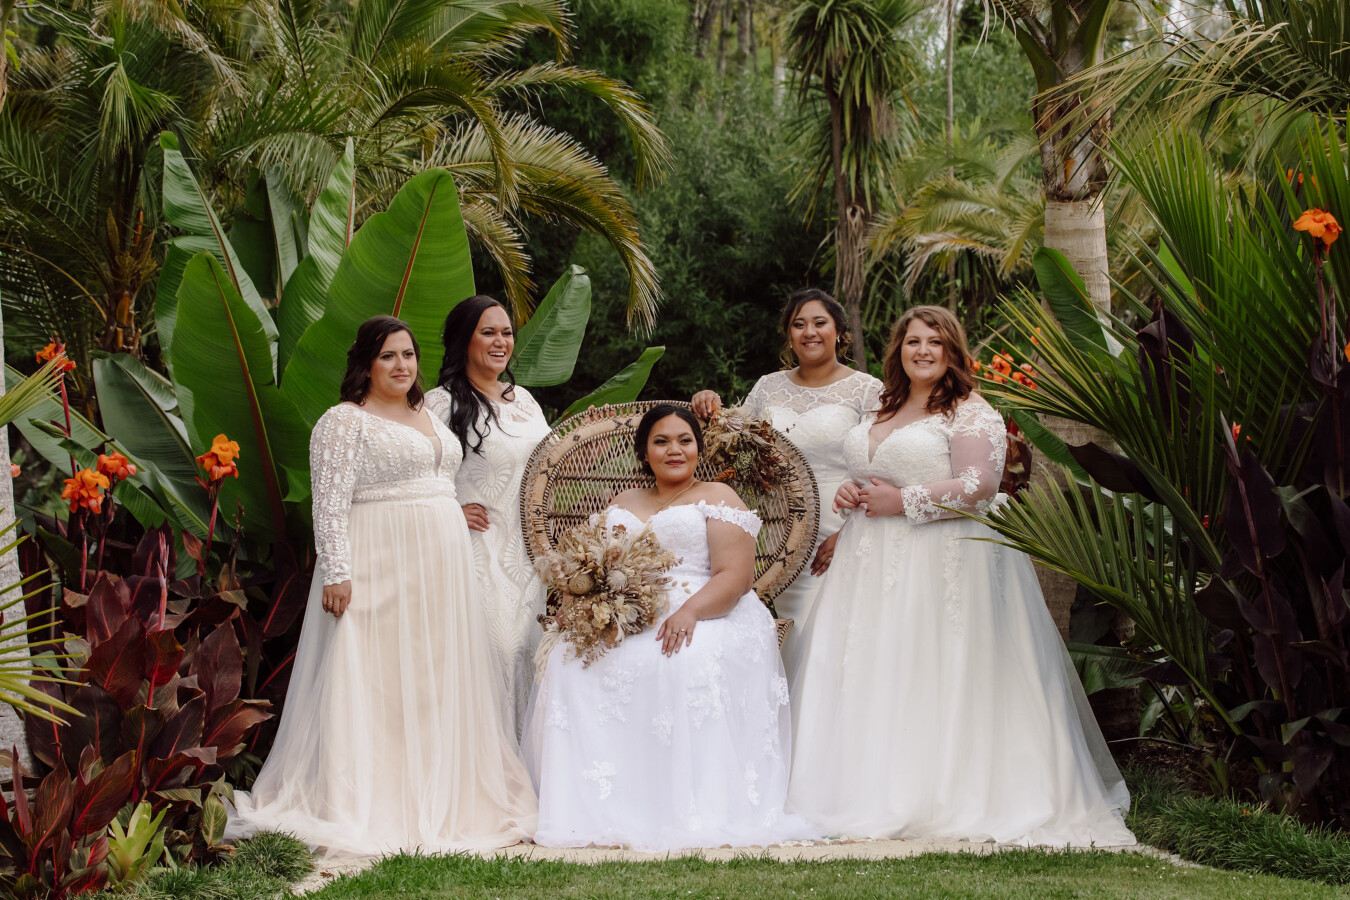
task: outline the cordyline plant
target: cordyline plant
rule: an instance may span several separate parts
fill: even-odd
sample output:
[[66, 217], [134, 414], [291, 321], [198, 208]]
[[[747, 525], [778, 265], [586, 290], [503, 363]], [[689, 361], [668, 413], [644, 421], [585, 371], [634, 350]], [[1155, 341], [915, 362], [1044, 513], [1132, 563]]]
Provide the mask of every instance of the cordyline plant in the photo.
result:
[[[1350, 247], [1335, 242], [1350, 207], [1350, 168], [1337, 130], [1308, 128], [1292, 173], [1280, 159], [1269, 161], [1270, 180], [1253, 196], [1240, 194], [1196, 135], [1176, 130], [1120, 155], [1120, 171], [1157, 221], [1163, 244], [1148, 260], [1156, 299], [1148, 306], [1121, 290], [1117, 296], [1148, 324], [1137, 330], [1096, 315], [1065, 259], [1045, 250], [1035, 264], [1048, 311], [1029, 293], [1006, 304], [1007, 313], [1025, 336], [1038, 338], [1037, 390], [1015, 379], [988, 385], [1044, 453], [1075, 470], [1081, 491], [1034, 487], [989, 520], [1007, 543], [1068, 574], [1137, 623], [1132, 671], [1168, 694], [1187, 696], [1195, 727], [1185, 740], [1204, 746], [1203, 767], [1217, 787], [1249, 787], [1270, 803], [1312, 819], [1350, 824], [1350, 619], [1346, 578], [1350, 547], [1350, 368], [1342, 296], [1350, 282]], [[1060, 416], [1102, 429], [1114, 443], [1066, 447], [1044, 432], [1037, 415]]]
[[[276, 568], [257, 579], [238, 576], [237, 541], [215, 560], [210, 545], [187, 534], [179, 536], [196, 562], [196, 574], [178, 580], [174, 533], [168, 524], [145, 532], [134, 545], [120, 540], [107, 487], [95, 478], [76, 479], [65, 536], [55, 520], [39, 520], [40, 549], [30, 550], [21, 562], [26, 569], [50, 563], [60, 579], [60, 594], [52, 576], [36, 572], [27, 606], [39, 624], [35, 638], [63, 642], [74, 658], [66, 681], [40, 685], [51, 704], [48, 718], [25, 717], [27, 739], [40, 779], [31, 800], [26, 794], [22, 768], [15, 767], [14, 802], [0, 811], [0, 886], [17, 896], [64, 896], [102, 888], [111, 876], [124, 881], [128, 874], [112, 864], [107, 828], [118, 813], [142, 809], [159, 823], [149, 845], [164, 847], [175, 862], [209, 860], [222, 851], [226, 798], [256, 763], [262, 725], [284, 693], [294, 646], [294, 631], [308, 586], [306, 566], [282, 547], [275, 553]], [[201, 462], [214, 520], [221, 481], [238, 471], [228, 438], [221, 434]], [[108, 482], [136, 474], [123, 457], [103, 453], [96, 472]], [[75, 529], [97, 528], [96, 547], [70, 539]]]

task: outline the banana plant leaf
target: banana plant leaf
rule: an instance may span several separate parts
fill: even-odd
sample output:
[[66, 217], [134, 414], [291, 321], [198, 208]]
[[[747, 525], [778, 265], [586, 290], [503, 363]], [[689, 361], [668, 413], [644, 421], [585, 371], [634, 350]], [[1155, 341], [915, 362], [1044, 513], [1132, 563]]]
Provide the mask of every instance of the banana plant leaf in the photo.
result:
[[305, 429], [310, 430], [324, 411], [338, 402], [338, 390], [346, 365], [346, 354], [361, 323], [376, 315], [393, 315], [408, 322], [420, 345], [424, 384], [438, 372], [442, 351], [440, 334], [445, 315], [456, 303], [474, 294], [475, 290], [467, 239], [453, 178], [445, 169], [428, 169], [406, 182], [386, 211], [370, 217], [353, 237], [334, 275], [323, 316], [305, 331], [286, 367], [283, 390], [300, 414]]
[[204, 250], [214, 256], [228, 274], [229, 280], [258, 318], [271, 343], [271, 367], [275, 378], [276, 360], [276, 327], [254, 285], [247, 275], [206, 194], [201, 188], [179, 149], [176, 136], [165, 131], [159, 138], [164, 155], [163, 208], [165, 221], [184, 233], [170, 241], [158, 285], [155, 309], [156, 326], [163, 356], [170, 368], [174, 365], [173, 349], [178, 315], [178, 289], [189, 261], [197, 253]]
[[654, 366], [664, 353], [665, 346], [648, 347], [636, 361], [614, 375], [593, 392], [577, 400], [562, 414], [559, 421], [593, 406], [598, 406], [630, 402], [636, 400], [647, 381]]
[[1033, 258], [1033, 264], [1038, 283], [1052, 312], [1075, 347], [1085, 353], [1118, 353], [1120, 348], [1112, 346], [1091, 301], [1085, 284], [1064, 254], [1051, 248], [1044, 247], [1037, 250]]
[[591, 284], [584, 268], [573, 264], [554, 285], [526, 324], [519, 330], [512, 365], [517, 382], [526, 386], [550, 386], [564, 383], [571, 378], [585, 334], [590, 312]]
[[322, 316], [327, 300], [328, 289], [355, 231], [356, 186], [353, 142], [349, 137], [344, 153], [310, 212], [306, 240], [306, 253], [286, 279], [281, 303], [278, 308], [279, 364], [283, 384], [285, 370], [297, 344], [307, 329]]
[[142, 391], [163, 411], [172, 413], [177, 410], [178, 403], [172, 382], [131, 355], [124, 353], [105, 353], [99, 351], [94, 354], [97, 359], [106, 360], [122, 369], [125, 374], [134, 380]]
[[268, 314], [258, 317], [212, 254], [200, 252], [187, 266], [179, 291], [175, 374], [183, 416], [193, 448], [206, 452], [216, 435], [223, 434], [240, 445], [240, 477], [226, 480], [221, 495], [221, 507], [229, 518], [240, 502], [250, 533], [264, 542], [285, 534], [284, 482], [283, 467], [305, 458], [308, 432], [288, 399], [277, 388], [272, 365], [275, 340], [264, 324]]

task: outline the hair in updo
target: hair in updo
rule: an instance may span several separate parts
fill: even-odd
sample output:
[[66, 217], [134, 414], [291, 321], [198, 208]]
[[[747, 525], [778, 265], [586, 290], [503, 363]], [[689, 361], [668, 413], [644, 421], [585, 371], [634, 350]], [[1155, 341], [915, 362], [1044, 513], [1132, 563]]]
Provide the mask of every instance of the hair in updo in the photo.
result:
[[638, 425], [634, 437], [634, 451], [641, 471], [654, 477], [654, 472], [646, 458], [646, 447], [653, 427], [661, 419], [673, 415], [678, 417], [691, 427], [700, 458], [703, 454], [704, 446], [702, 429], [697, 418], [689, 407], [670, 403], [660, 403], [652, 408], [643, 416]]
[[381, 315], [370, 318], [359, 326], [354, 342], [347, 352], [347, 367], [340, 386], [340, 397], [342, 401], [362, 405], [370, 392], [371, 378], [370, 372], [386, 341], [392, 335], [402, 331], [408, 333], [418, 364], [418, 368], [406, 395], [408, 406], [416, 411], [423, 401], [423, 390], [421, 384], [420, 347], [409, 325], [401, 320], [391, 316]]
[[836, 358], [841, 361], [848, 361], [853, 341], [853, 337], [848, 322], [846, 311], [831, 295], [819, 289], [810, 288], [796, 291], [787, 299], [780, 313], [780, 330], [784, 338], [784, 346], [779, 356], [786, 367], [793, 367], [798, 363], [791, 342], [792, 323], [804, 306], [812, 301], [821, 303], [835, 323], [837, 336], [835, 350]]

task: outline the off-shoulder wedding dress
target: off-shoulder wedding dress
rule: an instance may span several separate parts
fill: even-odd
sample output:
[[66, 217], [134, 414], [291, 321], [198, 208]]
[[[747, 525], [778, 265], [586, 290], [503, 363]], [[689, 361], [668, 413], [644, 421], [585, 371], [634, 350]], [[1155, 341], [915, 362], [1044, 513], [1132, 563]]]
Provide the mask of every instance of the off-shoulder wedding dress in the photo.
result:
[[[540, 794], [540, 820], [534, 842], [553, 847], [624, 846], [649, 852], [701, 847], [762, 845], [813, 836], [808, 825], [784, 814], [790, 747], [788, 686], [777, 650], [774, 622], [754, 592], [747, 592], [724, 617], [698, 621], [689, 645], [667, 658], [655, 638], [659, 625], [624, 640], [586, 668], [564, 641], [554, 646], [531, 706], [522, 748]], [[609, 507], [606, 524], [635, 530], [650, 526], [663, 547], [680, 557], [668, 595], [671, 614], [710, 579], [708, 519], [725, 521], [756, 535], [761, 522], [753, 512], [702, 502], [663, 508], [645, 524], [625, 508]]]
[[1029, 558], [992, 541], [998, 537], [988, 526], [946, 510], [984, 511], [996, 494], [1005, 458], [1005, 429], [1000, 416], [981, 398], [972, 395], [949, 416], [932, 415], [896, 429], [873, 447], [870, 415], [849, 432], [843, 443], [850, 476], [861, 485], [873, 477], [903, 488], [905, 514], [872, 518], [850, 513], [809, 622], [792, 687], [795, 743], [789, 809], [809, 819], [828, 835], [867, 838], [923, 837], [1057, 846], [1134, 844], [1122, 820], [1128, 795], [1047, 609]]
[[[454, 477], [462, 457], [458, 440], [432, 416], [435, 437], [345, 403], [323, 414], [311, 438], [311, 466], [318, 561], [282, 719], [275, 743], [250, 793], [237, 792], [228, 832], [232, 838], [260, 830], [286, 831], [331, 853], [370, 855], [403, 850], [429, 852], [492, 848], [514, 844], [533, 833], [537, 807], [534, 792], [508, 729], [502, 687], [480, 607], [466, 525], [456, 495]], [[339, 620], [321, 609], [322, 587], [351, 579], [351, 604]]]

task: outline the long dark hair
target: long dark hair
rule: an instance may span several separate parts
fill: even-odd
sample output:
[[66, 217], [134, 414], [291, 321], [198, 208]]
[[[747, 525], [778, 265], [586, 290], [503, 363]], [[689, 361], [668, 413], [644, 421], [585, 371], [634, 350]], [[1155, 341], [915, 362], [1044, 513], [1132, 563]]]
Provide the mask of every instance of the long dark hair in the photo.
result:
[[970, 368], [971, 357], [963, 327], [953, 314], [943, 307], [923, 305], [908, 309], [895, 324], [883, 365], [884, 390], [880, 398], [879, 419], [886, 419], [898, 412], [908, 398], [912, 384], [903, 367], [901, 349], [907, 332], [914, 321], [921, 321], [939, 333], [942, 342], [947, 369], [927, 400], [925, 411], [931, 414], [948, 414], [973, 391], [975, 381]]
[[340, 400], [362, 405], [369, 394], [371, 383], [370, 370], [388, 338], [401, 331], [409, 334], [418, 364], [418, 369], [406, 396], [408, 406], [415, 410], [419, 408], [424, 396], [421, 384], [420, 347], [411, 329], [405, 322], [392, 316], [380, 315], [367, 320], [359, 327], [354, 341], [347, 353], [347, 367], [340, 386]]
[[848, 322], [846, 311], [832, 296], [820, 289], [808, 288], [793, 293], [786, 301], [780, 313], [780, 330], [784, 339], [784, 343], [780, 358], [787, 368], [798, 365], [791, 343], [792, 323], [804, 305], [813, 301], [821, 303], [835, 324], [837, 336], [835, 350], [836, 358], [843, 363], [849, 359], [853, 338]]
[[[467, 375], [467, 348], [485, 311], [494, 306], [501, 308], [511, 322], [510, 311], [499, 301], [487, 295], [475, 295], [458, 303], [446, 317], [442, 336], [444, 355], [437, 383], [448, 392], [452, 401], [448, 426], [460, 441], [463, 448], [481, 454], [481, 447], [493, 423], [498, 422], [495, 408], [491, 401], [473, 385]], [[515, 385], [514, 376], [508, 363], [505, 372], [508, 385], [503, 397], [510, 398]], [[487, 413], [480, 429], [479, 420], [483, 412]], [[474, 434], [471, 444], [470, 431]]]
[[704, 447], [702, 427], [696, 417], [688, 406], [668, 403], [661, 403], [648, 410], [641, 419], [634, 435], [634, 450], [641, 470], [648, 475], [655, 475], [646, 458], [646, 447], [651, 432], [657, 421], [674, 414], [690, 426], [695, 438], [699, 456], [703, 455]]

